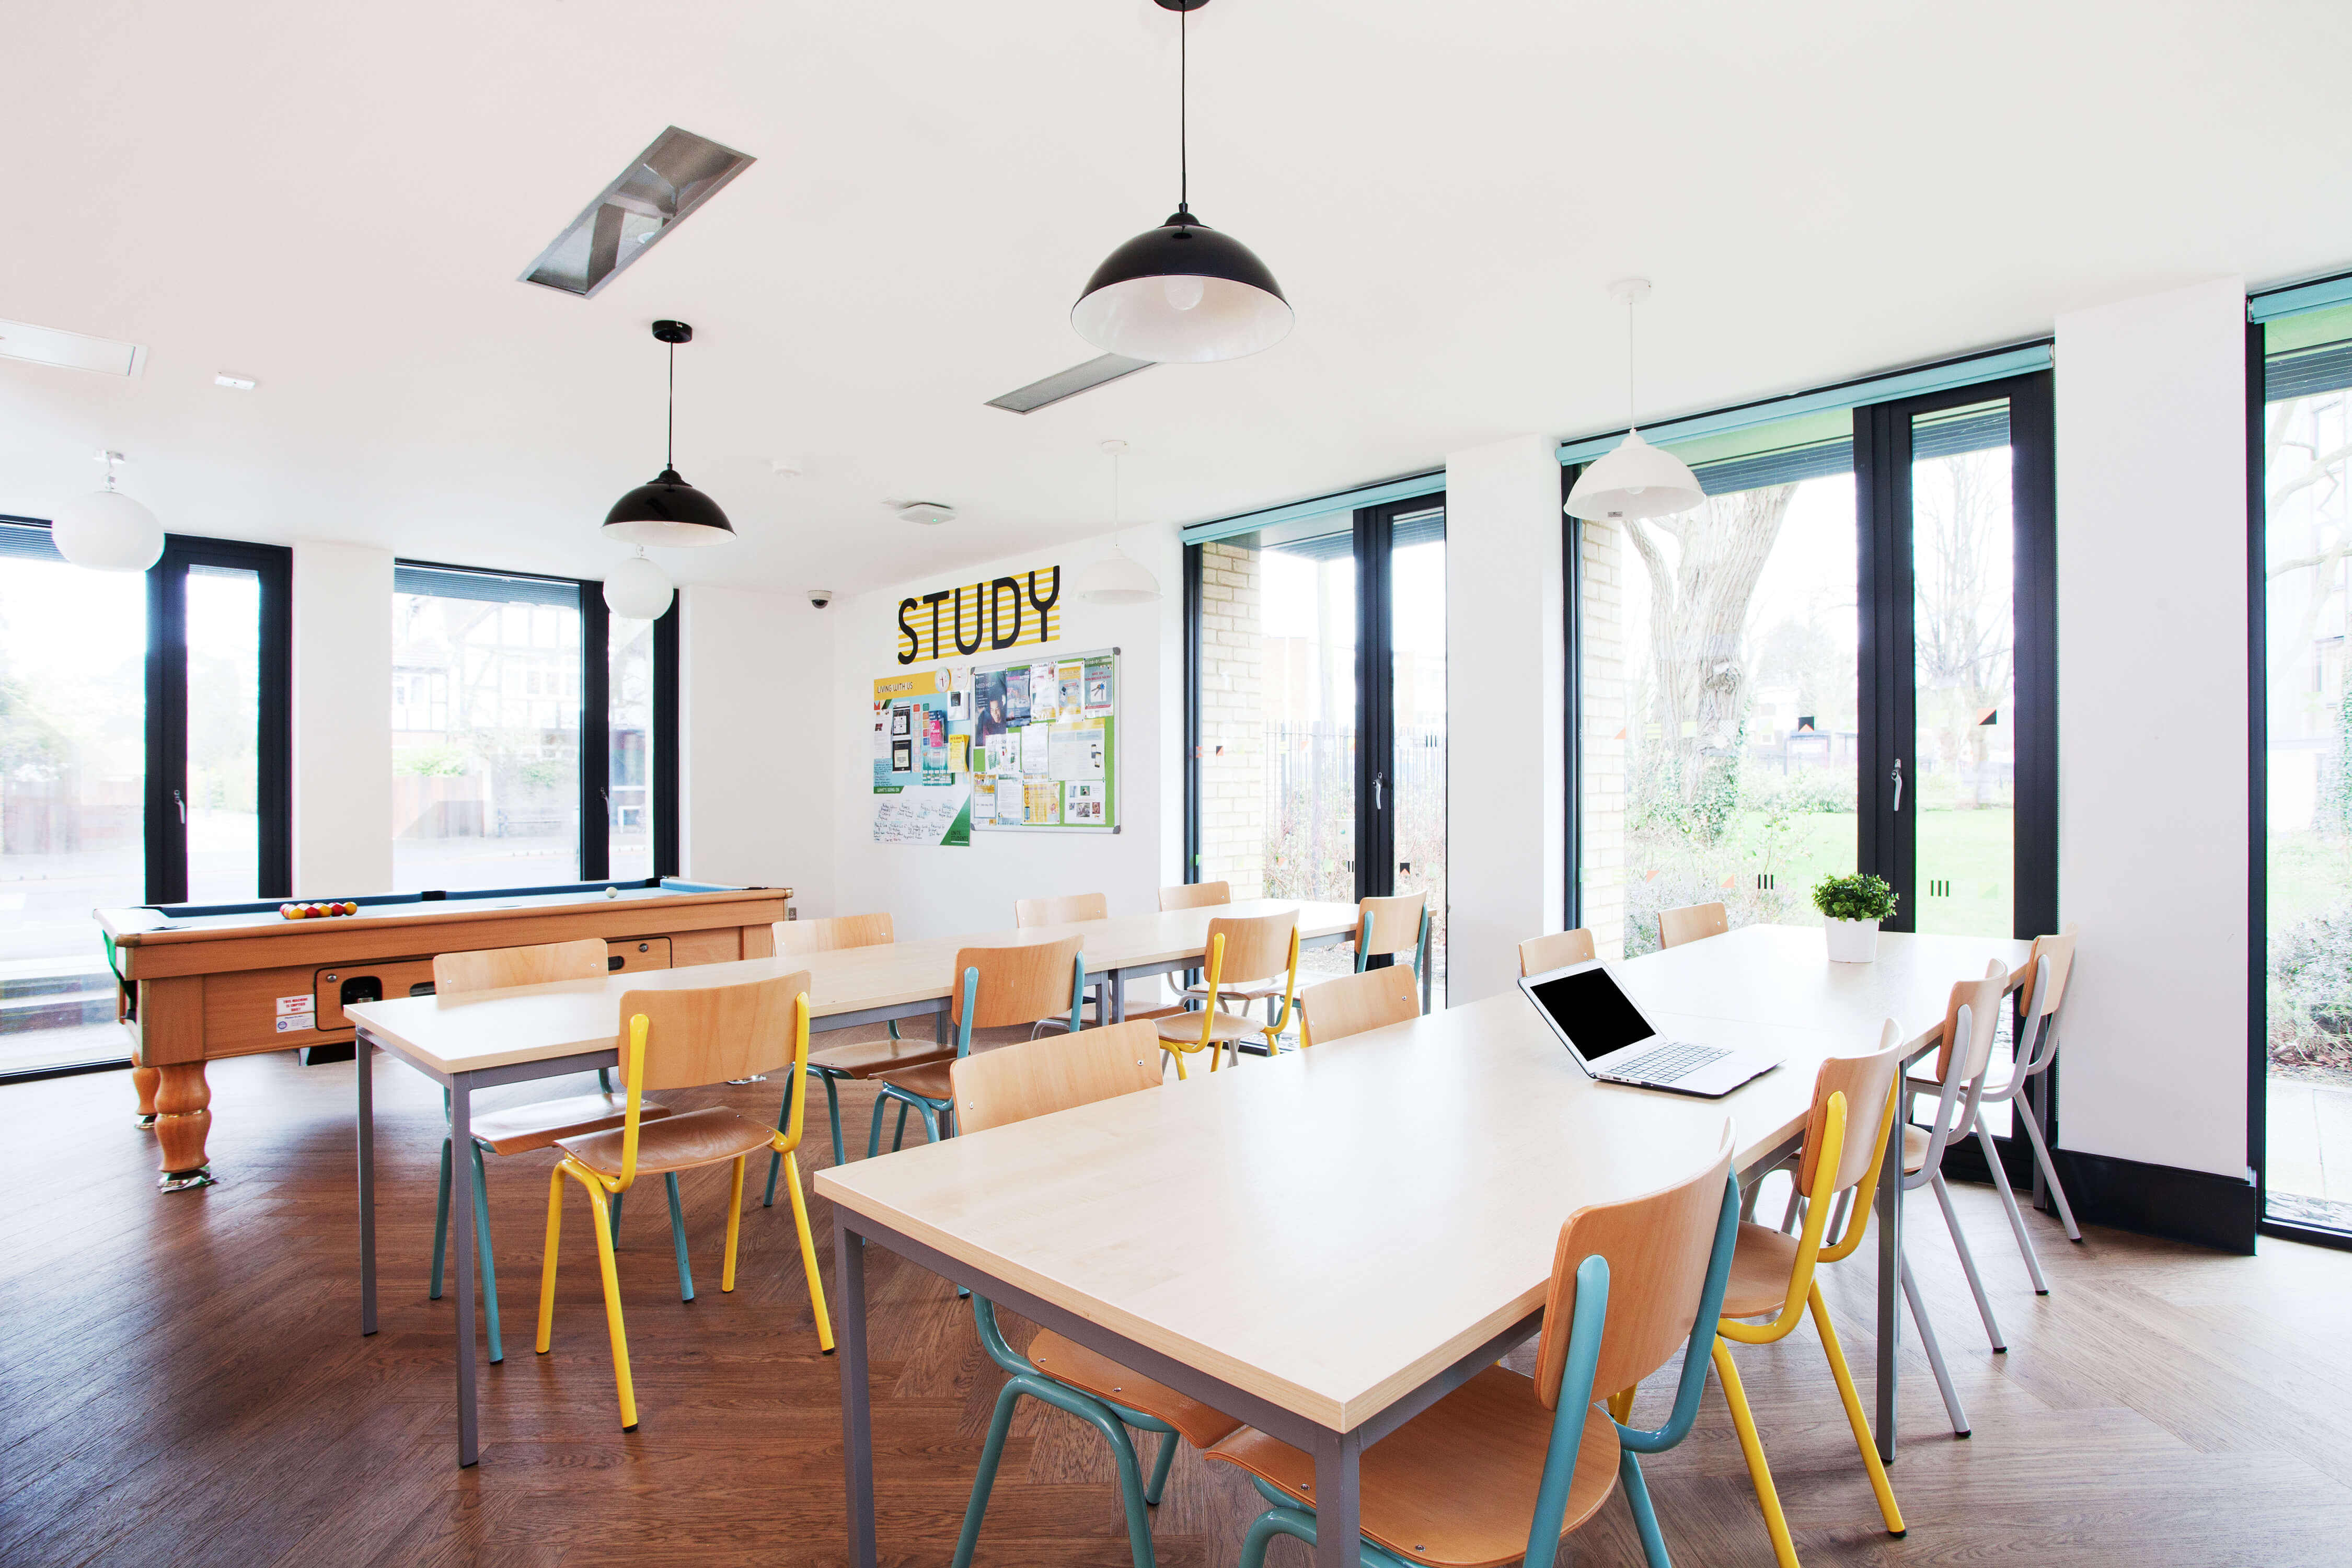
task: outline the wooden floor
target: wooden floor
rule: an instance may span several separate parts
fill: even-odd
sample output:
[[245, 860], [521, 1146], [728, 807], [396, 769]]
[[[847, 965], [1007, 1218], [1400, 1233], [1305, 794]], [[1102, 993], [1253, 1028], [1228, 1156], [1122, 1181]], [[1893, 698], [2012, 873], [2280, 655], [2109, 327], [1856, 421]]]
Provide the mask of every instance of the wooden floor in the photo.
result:
[[[482, 1465], [455, 1468], [448, 1301], [428, 1302], [425, 1283], [440, 1121], [437, 1090], [397, 1064], [378, 1063], [383, 1332], [357, 1334], [351, 1066], [303, 1068], [278, 1055], [215, 1065], [213, 1160], [224, 1184], [195, 1194], [157, 1194], [151, 1138], [132, 1128], [127, 1075], [97, 1075], [0, 1089], [14, 1188], [0, 1230], [0, 1563], [831, 1563], [844, 1561], [836, 1363], [817, 1355], [787, 1208], [749, 1211], [738, 1290], [718, 1291], [724, 1173], [688, 1178], [687, 1199], [700, 1299], [680, 1304], [658, 1196], [631, 1203], [620, 1260], [643, 1423], [619, 1432], [589, 1233], [572, 1199], [552, 1355], [530, 1352], [548, 1157], [491, 1162], [508, 1359], [482, 1378]], [[1900, 1542], [1882, 1533], [1812, 1334], [1738, 1353], [1807, 1564], [2345, 1564], [2352, 1545], [2352, 1256], [2271, 1241], [2251, 1260], [2097, 1231], [2079, 1248], [2034, 1215], [2054, 1293], [2034, 1299], [1988, 1188], [1958, 1194], [2012, 1348], [1990, 1356], [1931, 1205], [1915, 1208], [1914, 1253], [1976, 1424], [1972, 1441], [1952, 1440], [1923, 1363], [1908, 1354], [1897, 1488], [1911, 1530]], [[870, 1268], [883, 1560], [943, 1564], [950, 1555], [998, 1377], [947, 1284], [882, 1253]], [[1108, 1450], [1075, 1419], [1029, 1405], [1017, 1424], [978, 1556], [983, 1564], [1129, 1563]], [[1666, 1538], [1682, 1563], [1727, 1568], [1772, 1561], [1723, 1405], [1712, 1384], [1694, 1438], [1648, 1467]], [[1182, 1455], [1155, 1525], [1161, 1564], [1230, 1565], [1259, 1502], [1233, 1472]], [[1870, 1266], [1830, 1269], [1832, 1300], [1868, 1398]], [[1560, 1557], [1579, 1564], [1640, 1562], [1625, 1506], [1614, 1500]], [[778, 1084], [675, 1098], [773, 1114]], [[844, 1109], [860, 1147], [868, 1091], [854, 1088]], [[1270, 1560], [1296, 1568], [1308, 1554], [1283, 1540]], [[830, 1226], [817, 1204], [820, 1252], [830, 1268]], [[527, 1085], [484, 1100], [538, 1097]]]

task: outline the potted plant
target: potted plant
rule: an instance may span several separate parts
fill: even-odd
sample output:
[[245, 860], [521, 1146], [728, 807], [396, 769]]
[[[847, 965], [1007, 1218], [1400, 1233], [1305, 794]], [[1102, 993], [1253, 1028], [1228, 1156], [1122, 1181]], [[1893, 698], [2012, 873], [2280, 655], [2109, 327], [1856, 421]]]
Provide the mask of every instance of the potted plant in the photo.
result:
[[1896, 897], [1887, 881], [1871, 874], [1824, 877], [1811, 889], [1811, 900], [1825, 921], [1828, 956], [1832, 962], [1867, 963], [1874, 961], [1879, 923], [1896, 913]]

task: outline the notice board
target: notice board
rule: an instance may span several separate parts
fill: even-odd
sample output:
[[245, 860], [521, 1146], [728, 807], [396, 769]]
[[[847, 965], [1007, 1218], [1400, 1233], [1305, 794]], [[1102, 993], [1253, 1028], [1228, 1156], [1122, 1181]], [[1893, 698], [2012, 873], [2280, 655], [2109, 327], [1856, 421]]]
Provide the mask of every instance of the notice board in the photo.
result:
[[971, 771], [971, 829], [975, 832], [1118, 833], [1120, 829], [1118, 803], [1118, 726], [1122, 678], [1118, 647], [982, 663], [971, 666], [971, 736], [965, 752]]

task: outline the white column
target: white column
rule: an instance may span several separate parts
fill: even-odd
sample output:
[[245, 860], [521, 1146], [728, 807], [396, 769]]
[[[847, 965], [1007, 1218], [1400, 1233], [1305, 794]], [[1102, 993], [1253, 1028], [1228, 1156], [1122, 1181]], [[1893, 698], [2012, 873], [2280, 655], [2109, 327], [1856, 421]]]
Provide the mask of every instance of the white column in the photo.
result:
[[356, 544], [304, 541], [293, 544], [291, 609], [293, 752], [293, 892], [306, 899], [392, 891], [393, 801], [391, 715], [393, 555], [389, 551]]
[[1516, 981], [1517, 942], [1561, 928], [1565, 901], [1565, 673], [1559, 468], [1549, 438], [1528, 435], [1446, 457], [1448, 663], [1448, 1000], [1456, 1005], [1507, 991]]
[[2067, 1148], [2242, 1178], [2246, 1169], [2248, 706], [2244, 289], [2234, 278], [2058, 316], [2055, 379], [2059, 616], [2060, 896], [2063, 920], [2083, 926], [2080, 967], [2067, 996], [2060, 1129]]

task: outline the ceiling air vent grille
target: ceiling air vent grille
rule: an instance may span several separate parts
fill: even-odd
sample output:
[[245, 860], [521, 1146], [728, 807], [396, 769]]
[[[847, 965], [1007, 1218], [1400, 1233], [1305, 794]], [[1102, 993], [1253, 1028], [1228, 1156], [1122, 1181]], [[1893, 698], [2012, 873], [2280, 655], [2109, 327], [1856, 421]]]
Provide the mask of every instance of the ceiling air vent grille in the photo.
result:
[[522, 276], [522, 279], [584, 298], [591, 297], [750, 164], [751, 157], [673, 126], [667, 129], [548, 246]]

